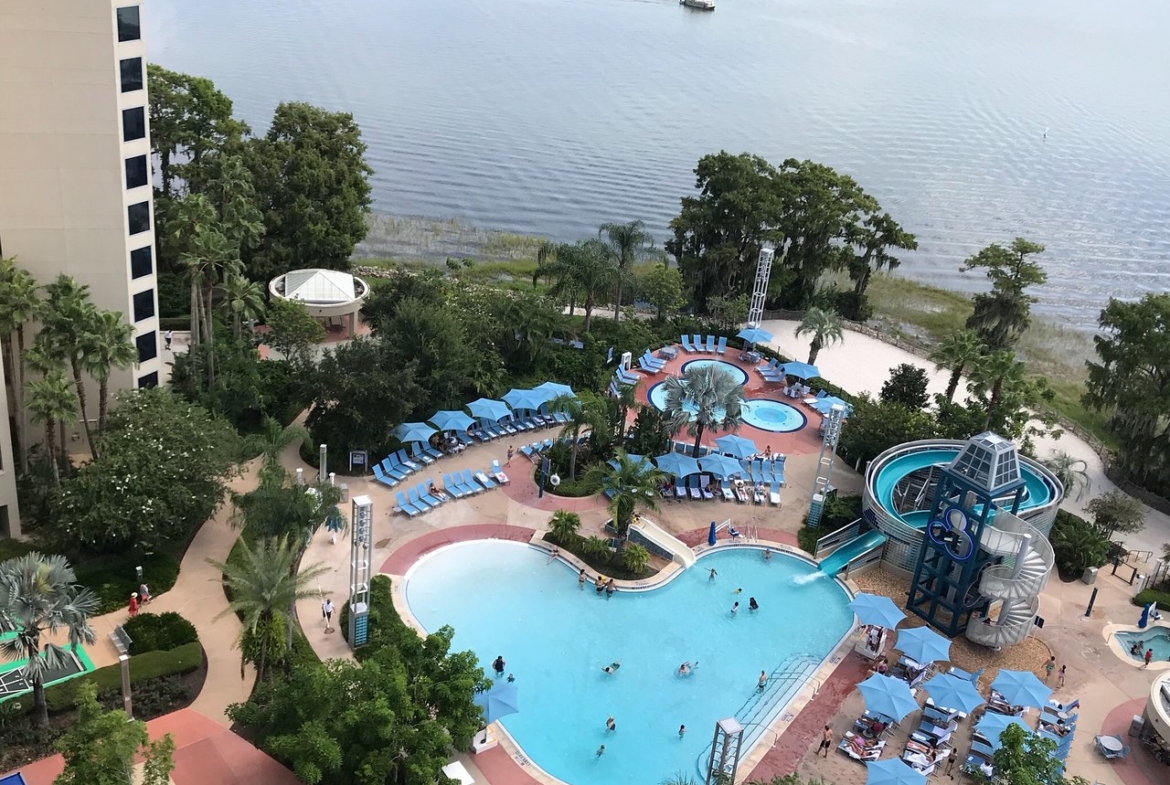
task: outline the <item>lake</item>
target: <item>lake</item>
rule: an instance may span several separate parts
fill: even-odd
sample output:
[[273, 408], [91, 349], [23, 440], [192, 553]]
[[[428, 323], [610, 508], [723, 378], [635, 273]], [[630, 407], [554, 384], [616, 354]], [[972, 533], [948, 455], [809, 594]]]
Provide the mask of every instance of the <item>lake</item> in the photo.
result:
[[1050, 275], [1037, 311], [1088, 325], [1108, 298], [1165, 290], [1170, 271], [1170, 69], [1165, 36], [1170, 29], [1170, 4], [1157, 0], [1110, 3], [1093, 0], [988, 0], [962, 4], [923, 0], [719, 0], [715, 13], [694, 12], [668, 0], [152, 0], [144, 17], [151, 59], [167, 67], [210, 77], [234, 99], [238, 115], [262, 133], [277, 101], [300, 100], [354, 113], [370, 149], [376, 211], [394, 214], [457, 218], [469, 224], [571, 240], [593, 236], [599, 223], [642, 218], [660, 241], [681, 197], [693, 189], [693, 168], [700, 155], [721, 149], [756, 152], [777, 163], [788, 157], [816, 159], [854, 176], [920, 243], [920, 251], [905, 258], [902, 271], [941, 285], [972, 290], [983, 279], [957, 273], [963, 258], [984, 245], [1021, 235], [1048, 245], [1042, 260]]

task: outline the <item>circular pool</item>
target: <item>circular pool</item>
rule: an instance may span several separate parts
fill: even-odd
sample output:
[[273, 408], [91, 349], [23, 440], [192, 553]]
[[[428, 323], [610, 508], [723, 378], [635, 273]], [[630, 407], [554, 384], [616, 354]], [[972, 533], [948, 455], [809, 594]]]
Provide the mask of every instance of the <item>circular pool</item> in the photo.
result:
[[732, 376], [739, 385], [746, 385], [750, 377], [747, 372], [734, 364], [718, 360], [695, 360], [685, 363], [682, 367], [682, 372], [686, 372], [689, 368], [704, 368], [712, 366], [717, 366]]
[[793, 432], [802, 429], [808, 423], [805, 415], [794, 407], [782, 402], [769, 399], [753, 399], [745, 402], [742, 413], [742, 417], [745, 423], [760, 430], [779, 433]]

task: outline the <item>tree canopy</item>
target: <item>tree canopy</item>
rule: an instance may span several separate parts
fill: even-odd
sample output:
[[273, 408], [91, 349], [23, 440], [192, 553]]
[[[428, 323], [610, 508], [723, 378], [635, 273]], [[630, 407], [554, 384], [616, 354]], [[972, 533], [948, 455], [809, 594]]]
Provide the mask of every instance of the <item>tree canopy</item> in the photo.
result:
[[[92, 681], [83, 680], [77, 691], [77, 719], [58, 739], [55, 746], [65, 759], [64, 771], [53, 781], [55, 785], [169, 785], [171, 772], [174, 768], [173, 755], [175, 744], [170, 733], [155, 742], [150, 742], [145, 723], [128, 718], [125, 711], [118, 709], [107, 711], [98, 703], [96, 687]], [[144, 767], [141, 779], [134, 776], [135, 754], [142, 754]]]
[[914, 411], [923, 410], [930, 400], [927, 393], [928, 381], [925, 369], [910, 363], [903, 363], [891, 369], [889, 377], [882, 387], [880, 393], [880, 400], [884, 403], [899, 403]]
[[1017, 237], [1008, 248], [993, 243], [967, 259], [961, 269], [962, 272], [985, 268], [992, 285], [992, 292], [975, 295], [974, 310], [967, 322], [967, 327], [976, 331], [984, 344], [994, 351], [1011, 348], [1030, 324], [1030, 307], [1037, 299], [1026, 292], [1029, 287], [1046, 283], [1047, 275], [1041, 266], [1029, 257], [1044, 252], [1044, 246]]

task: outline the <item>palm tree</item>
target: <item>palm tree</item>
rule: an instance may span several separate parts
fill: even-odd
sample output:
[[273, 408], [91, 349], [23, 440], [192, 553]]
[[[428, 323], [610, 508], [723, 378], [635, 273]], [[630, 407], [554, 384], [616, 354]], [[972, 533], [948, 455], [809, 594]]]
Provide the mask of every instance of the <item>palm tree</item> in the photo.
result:
[[971, 369], [969, 389], [982, 399], [986, 396], [985, 403], [987, 415], [984, 427], [989, 427], [1005, 389], [1011, 389], [1026, 381], [1024, 364], [1016, 360], [1014, 352], [1010, 350], [999, 350], [986, 355]]
[[[39, 285], [30, 273], [16, 266], [14, 258], [0, 259], [0, 335], [8, 336], [8, 377], [12, 386], [17, 436], [22, 473], [28, 473], [28, 456], [27, 423], [23, 399], [25, 362], [25, 324], [39, 317], [42, 304], [39, 292]], [[14, 333], [15, 343], [11, 340]]]
[[686, 427], [689, 434], [695, 438], [693, 454], [697, 456], [703, 434], [710, 430], [737, 430], [742, 423], [742, 408], [745, 400], [743, 387], [732, 375], [715, 364], [704, 366], [692, 366], [684, 370], [682, 377], [668, 377], [663, 384], [666, 392], [665, 413], [674, 431]]
[[120, 312], [112, 311], [102, 311], [97, 313], [86, 362], [86, 368], [91, 376], [99, 382], [99, 402], [98, 425], [99, 433], [104, 428], [108, 411], [109, 387], [109, 380], [114, 369], [124, 369], [136, 366], [138, 359], [138, 352], [133, 340], [134, 328], [124, 320]]
[[557, 510], [551, 517], [549, 523], [549, 531], [559, 542], [563, 543], [571, 539], [577, 534], [581, 524], [581, 519], [578, 513], [564, 510]]
[[569, 473], [571, 479], [576, 479], [576, 469], [581, 431], [604, 432], [608, 427], [601, 404], [590, 393], [583, 393], [581, 397], [566, 395], [559, 396], [550, 402], [550, 410], [564, 412], [569, 419], [562, 429], [561, 436], [570, 441], [571, 449]]
[[537, 265], [533, 272], [532, 283], [533, 288], [537, 287], [539, 280], [542, 276], [547, 275], [550, 267], [555, 262], [556, 256], [556, 245], [548, 240], [542, 240], [537, 249], [536, 260]]
[[243, 320], [257, 319], [263, 316], [265, 308], [263, 293], [263, 289], [259, 283], [251, 281], [238, 272], [233, 272], [227, 276], [220, 287], [224, 299], [222, 305], [231, 316], [233, 336], [238, 339], [241, 337]]
[[606, 223], [599, 228], [599, 238], [604, 235], [611, 249], [611, 253], [617, 263], [615, 309], [614, 316], [615, 322], [620, 320], [620, 309], [622, 302], [623, 285], [635, 264], [642, 258], [653, 245], [653, 238], [645, 230], [643, 221], [635, 220], [624, 224]]
[[559, 245], [556, 252], [557, 262], [552, 272], [558, 277], [552, 291], [556, 295], [563, 296], [567, 294], [574, 298], [581, 297], [585, 315], [583, 330], [588, 334], [591, 324], [591, 317], [599, 295], [608, 291], [615, 281], [618, 269], [607, 245], [599, 240], [589, 240], [572, 245]]
[[818, 353], [824, 346], [842, 342], [844, 338], [841, 323], [834, 312], [816, 307], [812, 307], [807, 310], [804, 318], [795, 330], [795, 336], [811, 335], [810, 350], [807, 363], [814, 366]]
[[86, 392], [83, 373], [89, 362], [90, 349], [97, 321], [97, 310], [90, 299], [88, 286], [78, 284], [72, 277], [63, 274], [45, 287], [46, 303], [42, 315], [42, 329], [38, 337], [47, 353], [66, 362], [71, 370], [77, 394], [81, 420], [88, 444], [96, 457], [88, 416]]
[[59, 457], [57, 442], [57, 434], [54, 424], [62, 427], [77, 422], [77, 401], [75, 389], [62, 370], [58, 369], [49, 372], [40, 379], [28, 383], [26, 405], [33, 421], [44, 424], [46, 450], [53, 467], [54, 487], [60, 487], [60, 467], [64, 462], [65, 447], [63, 430]]
[[[255, 634], [259, 628], [269, 626], [275, 613], [288, 612], [290, 625], [296, 601], [317, 596], [318, 590], [309, 588], [310, 584], [330, 570], [326, 565], [318, 564], [296, 571], [296, 564], [300, 554], [300, 547], [289, 537], [262, 540], [253, 548], [244, 537], [238, 541], [243, 556], [237, 561], [226, 563], [208, 559], [208, 563], [222, 572], [224, 583], [232, 597], [228, 607], [216, 619], [233, 612], [242, 618], [245, 631]], [[268, 667], [268, 636], [263, 636], [257, 663], [258, 678], [265, 679]]]
[[[99, 598], [89, 589], [77, 585], [74, 571], [64, 556], [31, 553], [0, 563], [0, 633], [14, 634], [0, 642], [0, 648], [8, 659], [27, 660], [20, 670], [32, 687], [37, 724], [43, 727], [48, 726], [48, 710], [45, 698], [44, 681], [48, 673], [71, 663], [79, 645], [95, 643], [96, 637], [87, 620], [99, 607]], [[42, 640], [46, 634], [55, 634], [63, 630], [68, 634], [69, 648]]]
[[952, 401], [962, 374], [979, 362], [987, 350], [976, 331], [964, 329], [954, 333], [929, 356], [938, 369], [950, 369], [951, 373], [946, 392], [948, 402]]
[[609, 508], [618, 532], [625, 537], [637, 506], [657, 511], [658, 489], [666, 475], [655, 467], [645, 458], [635, 461], [620, 447], [616, 452], [614, 462], [594, 466], [587, 475], [588, 480], [597, 484], [610, 498]]
[[1054, 450], [1050, 457], [1041, 462], [1053, 472], [1063, 485], [1067, 494], [1075, 493], [1074, 499], [1078, 501], [1091, 489], [1091, 481], [1087, 473], [1087, 462], [1077, 458], [1062, 450]]
[[245, 442], [249, 450], [257, 452], [261, 458], [266, 472], [273, 472], [282, 477], [284, 473], [279, 462], [281, 453], [288, 447], [298, 441], [304, 442], [311, 451], [313, 447], [313, 440], [307, 429], [294, 423], [283, 427], [278, 420], [269, 416], [264, 416], [258, 433], [250, 435]]

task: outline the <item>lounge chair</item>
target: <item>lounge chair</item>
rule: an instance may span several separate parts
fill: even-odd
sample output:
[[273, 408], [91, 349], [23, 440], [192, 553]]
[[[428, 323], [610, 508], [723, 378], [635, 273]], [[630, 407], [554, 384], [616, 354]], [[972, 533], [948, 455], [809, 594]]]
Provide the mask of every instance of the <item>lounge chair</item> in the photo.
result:
[[404, 480], [410, 472], [399, 465], [396, 459], [393, 455], [384, 459], [380, 464], [385, 475], [400, 481]]
[[773, 359], [765, 364], [760, 366], [756, 366], [756, 370], [761, 374], [766, 374], [770, 373], [774, 375], [779, 365], [779, 361], [777, 359]]
[[508, 484], [510, 481], [506, 474], [504, 473], [498, 460], [493, 460], [490, 465], [490, 472], [500, 484]]
[[426, 512], [430, 510], [432, 506], [423, 500], [419, 495], [417, 486], [407, 491], [407, 497], [410, 503], [422, 512]]
[[700, 475], [698, 480], [701, 494], [704, 500], [712, 500], [714, 496], [713, 492], [709, 488], [711, 481], [711, 477], [708, 475]]
[[698, 478], [693, 476], [687, 479], [687, 488], [690, 498], [697, 501], [702, 499], [702, 494], [698, 484]]
[[447, 487], [457, 489], [459, 496], [464, 497], [474, 495], [475, 491], [463, 482], [460, 472], [454, 472], [450, 477], [450, 483]]
[[396, 491], [396, 500], [399, 511], [411, 517], [413, 517], [420, 513], [420, 510], [414, 505], [409, 502], [402, 491]]
[[772, 504], [777, 507], [781, 506], [780, 484], [778, 481], [774, 481], [770, 487], [770, 500]]
[[685, 483], [682, 478], [676, 479], [675, 488], [675, 499], [683, 499], [687, 498], [688, 492]]
[[718, 340], [716, 351], [717, 354], [722, 355], [726, 353], [727, 344], [727, 340], [728, 340], [726, 336], [720, 336]]
[[467, 432], [473, 438], [483, 443], [489, 442], [491, 438], [482, 428], [474, 426]]
[[464, 497], [466, 493], [452, 478], [451, 474], [443, 474], [442, 476], [445, 492], [457, 499]]
[[706, 335], [706, 352], [714, 354], [716, 351], [716, 341], [715, 336], [711, 335]]
[[730, 480], [725, 479], [722, 480], [720, 485], [723, 497], [725, 501], [735, 501], [735, 495], [732, 490]]
[[497, 487], [497, 483], [490, 478], [488, 474], [482, 471], [478, 471], [473, 474], [475, 479], [488, 490], [490, 490]]
[[441, 505], [445, 499], [431, 494], [426, 483], [420, 483], [416, 489], [418, 491], [420, 499], [433, 507], [437, 507]]
[[837, 749], [845, 753], [853, 759], [862, 762], [866, 762], [879, 759], [883, 752], [887, 742], [883, 740], [869, 740], [849, 730], [838, 745]]
[[762, 505], [767, 503], [767, 494], [765, 490], [761, 488], [762, 483], [758, 483], [753, 489], [753, 499], [755, 504]]
[[691, 336], [691, 342], [695, 352], [700, 353], [704, 353], [704, 347], [702, 339], [702, 336], [696, 334]]
[[741, 503], [747, 503], [749, 499], [746, 487], [741, 485], [735, 485], [735, 491], [737, 500]]
[[464, 486], [471, 489], [475, 493], [479, 493], [486, 490], [485, 486], [479, 484], [473, 476], [470, 469], [464, 469], [462, 473], [462, 482]]
[[421, 468], [420, 464], [415, 462], [409, 458], [405, 449], [404, 448], [397, 451], [396, 456], [400, 464], [412, 471], [417, 471]]
[[686, 335], [681, 335], [681, 345], [684, 351], [689, 354], [695, 353], [695, 349]]
[[376, 481], [389, 487], [394, 487], [398, 485], [398, 482], [395, 478], [387, 476], [383, 471], [380, 464], [373, 464], [373, 471]]
[[533, 445], [522, 445], [519, 449], [520, 453], [531, 460], [534, 452]]
[[422, 451], [421, 442], [413, 442], [411, 448], [410, 457], [417, 462], [427, 465], [432, 465], [434, 462], [434, 458]]
[[641, 357], [647, 366], [655, 367], [661, 369], [668, 365], [666, 360], [655, 358], [647, 348]]
[[652, 375], [656, 375], [662, 372], [662, 368], [648, 365], [647, 364], [644, 358], [639, 358], [638, 362], [640, 369]]

